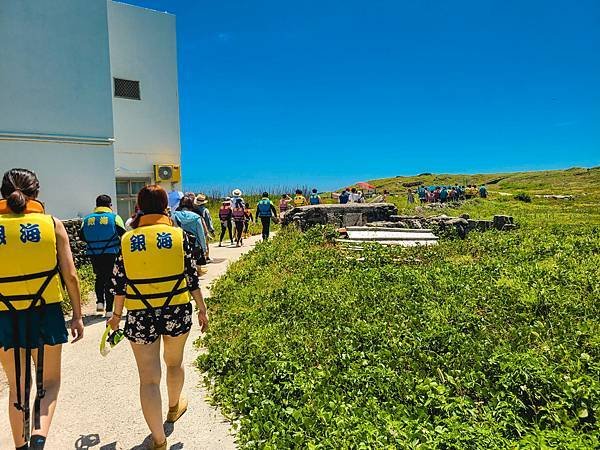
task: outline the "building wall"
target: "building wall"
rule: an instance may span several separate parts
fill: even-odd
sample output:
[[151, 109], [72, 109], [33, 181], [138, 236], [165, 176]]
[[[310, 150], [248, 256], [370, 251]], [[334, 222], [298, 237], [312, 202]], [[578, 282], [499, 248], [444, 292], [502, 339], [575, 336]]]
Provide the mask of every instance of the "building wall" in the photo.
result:
[[48, 211], [62, 218], [72, 217], [89, 211], [97, 193], [115, 194], [114, 171], [112, 98], [106, 0], [1, 0], [0, 5], [0, 105], [0, 172], [19, 166], [35, 169], [42, 183], [41, 199], [46, 201]]
[[24, 167], [36, 172], [40, 181], [41, 189], [39, 199], [46, 204], [46, 211], [51, 214], [62, 219], [81, 217], [89, 213], [95, 206], [95, 199], [98, 194], [107, 193], [115, 198], [114, 161], [112, 153], [112, 149], [95, 145], [78, 145], [55, 143], [25, 142], [16, 141], [10, 142], [0, 141], [0, 158], [3, 170], [13, 167]]
[[109, 2], [108, 11], [109, 25], [110, 58], [112, 77], [140, 81], [141, 100], [132, 100], [113, 97], [113, 104], [115, 139], [115, 165], [117, 178], [127, 178], [152, 177], [153, 164], [180, 164], [180, 140], [177, 71], [176, 26], [175, 16], [115, 2]]

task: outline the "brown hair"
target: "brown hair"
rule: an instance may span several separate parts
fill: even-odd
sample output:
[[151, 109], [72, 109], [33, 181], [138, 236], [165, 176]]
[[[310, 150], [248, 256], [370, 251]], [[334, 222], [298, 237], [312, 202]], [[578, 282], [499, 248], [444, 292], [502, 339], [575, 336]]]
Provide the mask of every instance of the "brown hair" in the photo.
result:
[[139, 192], [137, 198], [137, 204], [140, 210], [140, 214], [132, 221], [131, 225], [132, 229], [138, 227], [141, 216], [148, 214], [165, 214], [168, 206], [168, 196], [165, 190], [158, 185], [150, 185], [142, 188]]
[[180, 200], [178, 207], [183, 209], [184, 208], [191, 210], [192, 210], [194, 206], [193, 201], [195, 199], [185, 196]]
[[0, 191], [3, 198], [7, 200], [7, 204], [12, 211], [16, 213], [21, 213], [26, 209], [27, 201], [31, 199], [36, 199], [39, 193], [39, 181], [35, 173], [27, 169], [14, 168], [6, 172], [3, 177]]

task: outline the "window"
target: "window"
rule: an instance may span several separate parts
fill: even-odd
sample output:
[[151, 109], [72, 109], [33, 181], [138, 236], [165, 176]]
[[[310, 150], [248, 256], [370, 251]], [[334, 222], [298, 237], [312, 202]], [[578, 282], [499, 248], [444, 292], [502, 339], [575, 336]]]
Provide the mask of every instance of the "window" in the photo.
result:
[[150, 184], [150, 179], [119, 179], [116, 181], [117, 203], [117, 210], [119, 215], [125, 219], [132, 216], [135, 211], [135, 207], [138, 192], [145, 186]]
[[125, 98], [128, 99], [141, 100], [140, 89], [140, 81], [127, 80], [118, 78], [114, 78], [114, 93], [115, 97]]

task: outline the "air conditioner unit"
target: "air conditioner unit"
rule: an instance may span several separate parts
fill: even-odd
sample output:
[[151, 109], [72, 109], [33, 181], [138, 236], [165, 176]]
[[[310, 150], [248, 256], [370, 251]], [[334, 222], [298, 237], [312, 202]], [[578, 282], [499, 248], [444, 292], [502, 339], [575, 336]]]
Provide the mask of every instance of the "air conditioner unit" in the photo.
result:
[[154, 167], [154, 171], [155, 179], [157, 183], [164, 182], [170, 182], [175, 183], [181, 181], [181, 169], [179, 165], [169, 164], [155, 164]]

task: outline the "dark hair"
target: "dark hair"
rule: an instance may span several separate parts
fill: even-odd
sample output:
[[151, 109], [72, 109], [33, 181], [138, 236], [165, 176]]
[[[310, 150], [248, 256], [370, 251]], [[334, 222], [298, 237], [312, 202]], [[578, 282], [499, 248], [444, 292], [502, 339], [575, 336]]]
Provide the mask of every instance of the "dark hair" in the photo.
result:
[[356, 188], [352, 188], [351, 191], [352, 193], [356, 193], [357, 191], [357, 189]]
[[301, 195], [302, 194], [302, 190], [298, 189], [294, 192], [298, 195]]
[[193, 202], [192, 198], [185, 196], [184, 197], [180, 199], [179, 205], [178, 209], [183, 208], [189, 209], [192, 210], [194, 205], [193, 206]]
[[313, 189], [312, 191], [313, 193], [317, 193], [318, 192], [317, 189]]
[[[137, 198], [137, 203], [143, 215], [150, 214], [165, 214], [168, 204], [168, 196], [166, 191], [159, 185], [151, 185], [145, 186], [139, 191]], [[131, 226], [133, 228], [137, 228], [142, 214], [140, 214], [132, 221]]]
[[112, 201], [110, 196], [105, 194], [101, 194], [103, 195], [99, 195], [96, 199], [96, 207], [109, 207], [112, 205]]
[[268, 192], [263, 192], [262, 195], [262, 197], [266, 197], [265, 198], [269, 197], [269, 196]]
[[34, 172], [27, 169], [13, 168], [5, 173], [2, 180], [2, 185], [0, 191], [3, 198], [7, 200], [8, 207], [15, 213], [22, 213], [26, 208], [28, 199], [36, 199], [39, 193], [39, 180]]
[[234, 206], [237, 208], [240, 208], [244, 206], [244, 204], [241, 198], [237, 198]]

